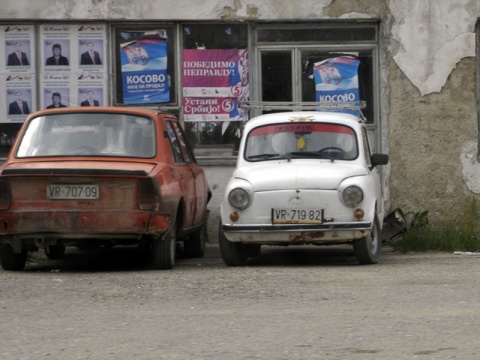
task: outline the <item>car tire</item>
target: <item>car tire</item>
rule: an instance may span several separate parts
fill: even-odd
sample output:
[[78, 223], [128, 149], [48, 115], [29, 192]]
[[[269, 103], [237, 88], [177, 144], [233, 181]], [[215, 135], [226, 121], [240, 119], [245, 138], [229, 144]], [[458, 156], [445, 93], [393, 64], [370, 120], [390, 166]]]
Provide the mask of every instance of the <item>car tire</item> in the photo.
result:
[[154, 269], [164, 270], [173, 268], [175, 264], [176, 236], [176, 224], [177, 223], [173, 222], [170, 227], [164, 235], [159, 238], [154, 238], [152, 246], [152, 265]]
[[14, 253], [12, 246], [9, 244], [0, 244], [0, 259], [1, 265], [4, 270], [8, 270], [19, 271], [24, 269], [26, 264], [27, 258], [27, 252], [24, 248], [20, 254]]
[[221, 256], [225, 264], [229, 266], [246, 266], [248, 257], [247, 254], [247, 249], [243, 243], [232, 242], [227, 239], [222, 229], [222, 224], [220, 220], [219, 227], [219, 245]]
[[45, 255], [46, 255], [48, 259], [55, 260], [61, 259], [64, 257], [66, 248], [63, 244], [58, 244], [56, 245], [50, 245], [45, 247]]
[[207, 236], [206, 231], [203, 226], [201, 230], [190, 235], [188, 237], [184, 242], [184, 253], [185, 257], [190, 258], [200, 258], [204, 256], [205, 252], [205, 245]]
[[359, 239], [354, 241], [353, 246], [354, 252], [358, 262], [362, 265], [366, 265], [373, 264], [377, 263], [380, 257], [381, 251], [381, 243], [382, 245], [381, 232], [379, 222], [377, 217], [375, 217], [372, 230], [368, 234], [365, 238]]

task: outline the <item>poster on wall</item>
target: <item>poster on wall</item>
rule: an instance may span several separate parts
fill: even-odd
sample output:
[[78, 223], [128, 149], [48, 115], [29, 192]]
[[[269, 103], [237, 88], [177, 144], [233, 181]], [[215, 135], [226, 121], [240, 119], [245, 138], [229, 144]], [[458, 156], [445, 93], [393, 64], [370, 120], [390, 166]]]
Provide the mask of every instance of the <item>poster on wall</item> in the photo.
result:
[[107, 95], [105, 90], [107, 85], [107, 78], [106, 74], [98, 73], [85, 72], [79, 74], [76, 78], [76, 84], [75, 88], [77, 89], [75, 104], [78, 106], [107, 106]]
[[45, 24], [40, 27], [40, 36], [41, 72], [60, 72], [69, 71], [76, 72], [81, 71], [102, 72], [106, 72], [105, 58], [106, 50], [106, 26], [102, 24]]
[[107, 104], [107, 67], [105, 63], [106, 45], [106, 26], [102, 24], [45, 24], [40, 27], [41, 80], [40, 103], [40, 109], [60, 107], [85, 106], [101, 106]]
[[247, 100], [249, 95], [248, 58], [248, 52], [244, 49], [185, 49], [183, 53], [183, 108], [185, 121], [240, 121], [247, 120], [248, 116], [247, 111], [238, 107], [238, 102]]
[[2, 84], [1, 88], [4, 89], [3, 96], [5, 100], [1, 105], [5, 109], [7, 122], [23, 122], [30, 113], [36, 109], [36, 97], [34, 76], [30, 74], [13, 73], [2, 76]]
[[35, 55], [35, 35], [33, 25], [6, 25], [0, 27], [0, 65], [0, 81], [1, 85], [0, 100], [0, 123], [10, 123], [23, 122], [29, 113], [36, 110], [36, 104]]
[[40, 95], [41, 99], [39, 108], [44, 109], [60, 107], [89, 106], [105, 106], [107, 102], [106, 94], [107, 78], [106, 74], [102, 73], [83, 72], [74, 74], [64, 73], [45, 73], [42, 78], [42, 91]]
[[359, 86], [358, 79], [358, 67], [360, 62], [358, 58], [353, 56], [339, 56], [322, 61], [314, 64], [314, 76], [316, 88], [316, 101], [323, 103], [332, 103], [341, 106], [341, 103], [355, 103], [360, 102]]
[[156, 31], [136, 32], [131, 35], [136, 39], [121, 44], [120, 47], [123, 99], [124, 104], [144, 104], [163, 103], [170, 102], [170, 87], [167, 69], [168, 52], [167, 51], [168, 41], [165, 29]]

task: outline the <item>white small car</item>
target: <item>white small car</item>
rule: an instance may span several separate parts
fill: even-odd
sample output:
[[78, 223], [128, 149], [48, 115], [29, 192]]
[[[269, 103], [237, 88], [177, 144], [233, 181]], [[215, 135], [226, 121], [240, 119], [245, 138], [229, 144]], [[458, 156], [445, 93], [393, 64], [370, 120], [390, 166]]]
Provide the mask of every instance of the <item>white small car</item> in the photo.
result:
[[371, 153], [365, 122], [358, 117], [349, 113], [311, 111], [276, 113], [256, 117], [246, 123], [240, 145], [236, 169], [228, 183], [220, 209], [219, 245], [223, 261], [230, 266], [245, 266], [249, 257], [260, 256], [261, 245], [291, 245], [312, 244], [319, 245], [352, 244], [356, 258], [360, 264], [378, 263], [382, 243], [381, 234], [384, 212], [380, 174], [377, 166], [388, 164], [388, 155]]

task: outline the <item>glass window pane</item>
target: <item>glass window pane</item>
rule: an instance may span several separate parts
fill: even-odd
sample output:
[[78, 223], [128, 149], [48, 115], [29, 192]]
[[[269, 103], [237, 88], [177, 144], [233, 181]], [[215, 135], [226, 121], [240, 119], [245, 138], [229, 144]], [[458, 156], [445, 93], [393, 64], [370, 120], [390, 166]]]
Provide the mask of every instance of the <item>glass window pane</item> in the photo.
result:
[[262, 93], [262, 101], [277, 101], [290, 102], [293, 100], [292, 95], [292, 62], [291, 51], [264, 51], [261, 55], [261, 71]]
[[275, 42], [290, 43], [321, 42], [325, 43], [329, 42], [331, 43], [359, 41], [376, 41], [376, 28], [372, 26], [362, 27], [317, 27], [300, 28], [302, 29], [295, 28], [275, 29], [270, 28], [262, 29], [258, 29], [257, 36], [257, 43], [268, 43]]
[[175, 133], [173, 129], [172, 125], [170, 121], [166, 121], [165, 123], [171, 146], [173, 156], [175, 164], [176, 163], [184, 163], [184, 161], [180, 145], [178, 141]]
[[[373, 64], [371, 51], [360, 51], [358, 52], [349, 52], [350, 55], [355, 55], [359, 58], [360, 64], [358, 70], [359, 82], [360, 100], [366, 102], [366, 109], [363, 109], [362, 111], [368, 122], [373, 122], [373, 79], [372, 68]], [[337, 52], [334, 53], [326, 51], [316, 50], [305, 50], [301, 52], [302, 75], [301, 73], [302, 87], [302, 102], [315, 102], [315, 81], [313, 77], [313, 69], [314, 63], [334, 57], [343, 55]]]
[[256, 128], [249, 133], [247, 137], [244, 158], [249, 161], [262, 161], [284, 158], [287, 153], [289, 158], [353, 160], [358, 157], [358, 146], [356, 136], [354, 130], [346, 126], [327, 123], [303, 123], [299, 122], [292, 126], [281, 124], [274, 124]]
[[182, 130], [180, 129], [176, 123], [172, 123], [175, 130], [180, 145], [184, 155], [187, 163], [193, 163], [192, 156], [185, 141]]
[[242, 49], [247, 48], [247, 26], [243, 24], [186, 24], [183, 28], [183, 49]]
[[87, 116], [82, 113], [77, 114], [69, 113], [37, 117], [30, 122], [17, 152], [17, 157], [69, 156], [135, 157], [142, 158], [152, 158], [155, 152], [154, 122], [149, 118], [141, 117], [123, 114], [105, 113], [91, 113]]

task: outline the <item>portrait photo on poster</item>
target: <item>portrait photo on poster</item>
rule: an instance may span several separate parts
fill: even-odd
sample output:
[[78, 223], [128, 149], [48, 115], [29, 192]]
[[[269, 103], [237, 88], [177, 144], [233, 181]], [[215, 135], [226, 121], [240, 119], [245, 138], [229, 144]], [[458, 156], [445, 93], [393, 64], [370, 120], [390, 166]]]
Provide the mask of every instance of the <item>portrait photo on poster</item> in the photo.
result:
[[44, 41], [44, 50], [45, 66], [69, 66], [70, 52], [70, 43], [68, 39], [49, 39]]
[[103, 89], [101, 88], [80, 88], [78, 92], [78, 97], [80, 104], [80, 106], [84, 107], [85, 106], [102, 106], [103, 93]]
[[26, 115], [31, 113], [32, 90], [28, 88], [19, 88], [17, 89], [7, 89], [6, 93], [7, 103], [7, 111], [8, 115]]
[[95, 39], [80, 39], [79, 42], [79, 54], [80, 52], [79, 61], [80, 66], [88, 66], [103, 65], [103, 40]]
[[6, 40], [5, 43], [6, 65], [8, 67], [21, 66], [30, 67], [30, 40]]
[[69, 107], [69, 88], [48, 88], [44, 90], [44, 107], [47, 109]]

